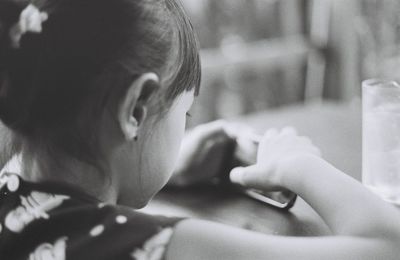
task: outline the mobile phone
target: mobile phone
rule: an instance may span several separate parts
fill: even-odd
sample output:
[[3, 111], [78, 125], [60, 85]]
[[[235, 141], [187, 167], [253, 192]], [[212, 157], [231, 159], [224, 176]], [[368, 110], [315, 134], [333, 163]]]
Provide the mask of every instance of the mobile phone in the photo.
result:
[[[297, 198], [296, 194], [288, 190], [282, 191], [272, 191], [266, 192], [247, 188], [231, 183], [234, 189], [247, 196], [251, 198], [274, 207], [287, 210], [293, 207]], [[236, 138], [236, 146], [233, 152], [233, 158], [231, 168], [241, 166], [245, 166], [255, 164], [256, 162], [258, 146], [262, 138], [262, 136], [250, 132], [241, 134]]]

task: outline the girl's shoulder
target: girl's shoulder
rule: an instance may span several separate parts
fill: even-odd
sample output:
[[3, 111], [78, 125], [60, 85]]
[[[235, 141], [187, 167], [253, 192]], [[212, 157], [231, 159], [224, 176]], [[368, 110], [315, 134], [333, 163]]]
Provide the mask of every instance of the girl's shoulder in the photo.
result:
[[174, 226], [182, 219], [150, 215], [138, 212], [128, 207], [101, 203], [71, 188], [52, 183], [36, 184], [26, 182], [16, 175], [9, 174], [0, 178], [0, 259], [129, 259], [162, 259], [166, 247], [173, 233]]

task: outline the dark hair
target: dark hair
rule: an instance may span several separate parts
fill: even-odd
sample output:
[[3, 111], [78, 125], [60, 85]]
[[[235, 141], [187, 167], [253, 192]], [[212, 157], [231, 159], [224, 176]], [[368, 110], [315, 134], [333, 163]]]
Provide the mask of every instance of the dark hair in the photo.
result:
[[14, 48], [10, 42], [9, 31], [12, 26], [17, 23], [21, 12], [29, 3], [23, 0], [0, 0], [0, 118], [13, 132], [18, 138], [34, 147], [47, 149], [51, 155], [53, 150], [60, 151], [74, 158], [95, 164], [98, 160], [99, 137], [96, 133], [103, 113], [113, 97], [120, 98], [137, 76], [150, 71], [157, 73], [162, 81], [162, 92], [159, 96], [166, 108], [180, 93], [195, 88], [198, 93], [200, 82], [200, 62], [195, 35], [191, 24], [179, 0], [35, 0], [29, 2], [49, 15], [49, 19], [43, 23], [42, 33], [25, 33], [21, 39], [19, 48]]

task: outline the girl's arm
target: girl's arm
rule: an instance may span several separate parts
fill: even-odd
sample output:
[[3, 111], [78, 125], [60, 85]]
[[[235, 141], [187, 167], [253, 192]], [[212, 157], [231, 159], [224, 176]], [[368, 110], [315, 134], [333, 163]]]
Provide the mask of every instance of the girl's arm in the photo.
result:
[[285, 174], [283, 180], [284, 186], [294, 190], [317, 211], [329, 226], [334, 235], [350, 236], [353, 235], [369, 237], [374, 237], [379, 236], [386, 237], [392, 235], [397, 238], [400, 234], [400, 210], [382, 200], [363, 186], [362, 184], [342, 172], [320, 158], [311, 155], [306, 155], [299, 158], [294, 158], [292, 163], [300, 166], [296, 170], [301, 172], [292, 171], [291, 173]]
[[[345, 259], [399, 259], [400, 251], [400, 213], [392, 206], [383, 202], [359, 183], [341, 172], [315, 155], [315, 149], [308, 140], [286, 132], [265, 138], [260, 146], [258, 162], [256, 165], [236, 170], [231, 176], [232, 180], [250, 187], [267, 190], [285, 187], [297, 193], [309, 203], [320, 215], [332, 230], [334, 236], [307, 238], [270, 236], [203, 221], [193, 220], [187, 220], [180, 223], [177, 227], [167, 252], [167, 259]], [[267, 159], [260, 162], [263, 156]]]

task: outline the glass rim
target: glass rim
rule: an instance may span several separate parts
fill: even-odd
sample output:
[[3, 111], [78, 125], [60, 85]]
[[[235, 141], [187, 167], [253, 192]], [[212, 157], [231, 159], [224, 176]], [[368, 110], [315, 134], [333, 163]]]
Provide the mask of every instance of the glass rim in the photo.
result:
[[365, 88], [399, 88], [400, 90], [400, 85], [396, 81], [392, 80], [376, 78], [371, 78], [373, 79], [369, 79], [362, 81], [362, 86]]

